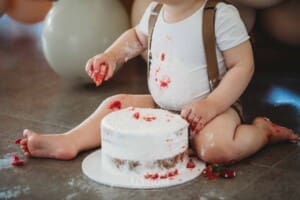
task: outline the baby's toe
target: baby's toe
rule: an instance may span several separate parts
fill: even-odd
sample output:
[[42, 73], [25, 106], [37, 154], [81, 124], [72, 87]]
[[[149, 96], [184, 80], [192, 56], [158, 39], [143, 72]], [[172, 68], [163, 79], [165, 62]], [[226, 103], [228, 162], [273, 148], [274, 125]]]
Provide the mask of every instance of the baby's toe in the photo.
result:
[[23, 135], [24, 137], [28, 137], [33, 134], [34, 134], [34, 132], [28, 129], [24, 129], [23, 131]]
[[20, 145], [27, 145], [27, 140], [28, 142], [27, 138], [25, 138], [20, 141]]
[[23, 154], [27, 157], [31, 156], [30, 155], [30, 153], [26, 151], [23, 151]]

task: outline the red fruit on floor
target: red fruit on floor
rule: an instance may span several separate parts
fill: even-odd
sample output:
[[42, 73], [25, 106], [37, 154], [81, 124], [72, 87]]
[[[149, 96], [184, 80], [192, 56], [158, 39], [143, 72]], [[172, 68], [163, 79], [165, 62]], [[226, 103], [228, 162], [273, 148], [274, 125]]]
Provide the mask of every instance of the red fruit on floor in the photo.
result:
[[23, 166], [24, 165], [24, 161], [20, 160], [14, 160], [14, 162], [13, 160], [11, 164], [14, 166]]
[[208, 177], [212, 172], [212, 167], [213, 166], [210, 165], [206, 166], [207, 167], [203, 170], [202, 174], [204, 177]]
[[14, 161], [16, 160], [20, 160], [18, 156], [15, 154], [13, 154], [12, 157]]
[[228, 178], [234, 178], [236, 176], [236, 172], [235, 171], [231, 169], [228, 169], [224, 171], [220, 174], [221, 176], [221, 177], [226, 178], [230, 179]]
[[14, 154], [15, 155], [12, 155], [13, 160], [11, 164], [14, 166], [23, 166], [24, 165], [24, 161], [19, 159], [19, 157], [18, 156]]
[[207, 177], [209, 180], [213, 180], [218, 178], [219, 177], [219, 173], [212, 173], [207, 176]]

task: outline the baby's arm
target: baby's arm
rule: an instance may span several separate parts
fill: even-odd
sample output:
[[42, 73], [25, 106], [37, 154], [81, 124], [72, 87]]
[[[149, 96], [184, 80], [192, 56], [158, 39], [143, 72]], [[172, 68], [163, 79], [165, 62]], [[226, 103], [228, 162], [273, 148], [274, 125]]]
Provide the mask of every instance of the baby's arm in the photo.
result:
[[[135, 28], [131, 28], [122, 34], [103, 54], [99, 54], [88, 60], [86, 66], [86, 70], [89, 76], [96, 81], [97, 86], [101, 84], [103, 80], [106, 80], [112, 77], [113, 74], [117, 67], [123, 64], [128, 60], [138, 55], [147, 48], [147, 36], [140, 32]], [[97, 77], [97, 80], [94, 78]]]
[[228, 71], [216, 89], [208, 96], [208, 100], [216, 103], [216, 113], [218, 114], [223, 112], [229, 108], [242, 94], [245, 90], [249, 83], [253, 75], [254, 71], [254, 62], [252, 48], [249, 40], [237, 46], [230, 49], [224, 51], [223, 54]]
[[237, 46], [223, 52], [223, 54], [228, 71], [216, 89], [208, 96], [208, 100], [216, 102], [216, 108], [218, 114], [226, 110], [240, 97], [247, 87], [251, 79], [254, 72], [254, 62], [252, 48], [249, 40]]
[[202, 127], [212, 119], [219, 114], [225, 111], [239, 98], [246, 88], [250, 81], [254, 71], [254, 64], [252, 48], [249, 40], [237, 46], [224, 51], [223, 54], [228, 71], [217, 87], [211, 93], [206, 99], [196, 101], [191, 104], [184, 107], [181, 113], [182, 117], [188, 120], [193, 128], [197, 131], [201, 130]]
[[106, 53], [112, 54], [115, 58], [118, 65], [122, 65], [123, 64], [128, 60], [135, 57], [141, 53], [141, 52], [147, 48], [147, 36], [142, 33], [136, 28], [135, 27], [128, 30], [119, 37], [105, 52]]

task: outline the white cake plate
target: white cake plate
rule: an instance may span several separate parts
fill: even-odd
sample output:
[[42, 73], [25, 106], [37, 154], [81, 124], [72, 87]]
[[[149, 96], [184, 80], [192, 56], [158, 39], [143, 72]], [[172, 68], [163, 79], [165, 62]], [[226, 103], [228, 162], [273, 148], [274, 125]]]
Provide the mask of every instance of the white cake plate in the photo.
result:
[[180, 169], [179, 174], [171, 178], [163, 179], [149, 180], [151, 179], [145, 179], [143, 174], [141, 175], [116, 174], [103, 168], [102, 163], [101, 154], [101, 150], [97, 150], [92, 153], [85, 158], [82, 163], [82, 169], [84, 174], [93, 180], [102, 184], [114, 187], [130, 188], [135, 189], [150, 189], [168, 187], [177, 185], [185, 183], [194, 179], [199, 176], [205, 167], [205, 164], [201, 162], [196, 158], [192, 158], [195, 164], [195, 168], [191, 169], [186, 168]]

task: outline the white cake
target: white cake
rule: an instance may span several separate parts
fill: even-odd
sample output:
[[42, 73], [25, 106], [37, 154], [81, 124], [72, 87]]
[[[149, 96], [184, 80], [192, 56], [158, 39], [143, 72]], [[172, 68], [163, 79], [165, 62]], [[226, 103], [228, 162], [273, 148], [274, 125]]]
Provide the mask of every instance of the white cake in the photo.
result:
[[165, 110], [157, 109], [133, 108], [133, 107], [120, 110], [109, 114], [103, 118], [101, 125], [102, 155], [102, 164], [105, 169], [115, 173], [131, 173], [141, 175], [148, 179], [162, 179], [174, 176], [180, 173], [182, 168], [186, 168], [188, 161], [188, 157], [187, 153], [188, 147], [188, 123], [178, 115]]

